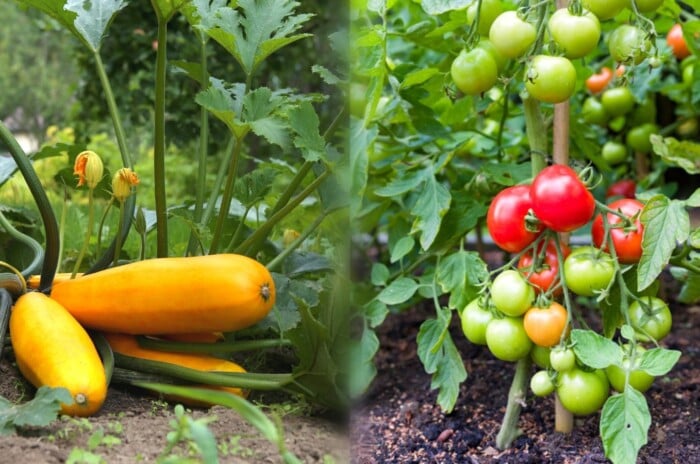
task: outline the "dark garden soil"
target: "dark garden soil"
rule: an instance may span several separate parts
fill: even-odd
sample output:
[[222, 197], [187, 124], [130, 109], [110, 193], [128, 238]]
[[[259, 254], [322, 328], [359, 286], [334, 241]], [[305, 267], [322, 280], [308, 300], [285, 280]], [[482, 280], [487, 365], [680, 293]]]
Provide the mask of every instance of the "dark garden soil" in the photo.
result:
[[[115, 386], [110, 388], [106, 402], [98, 414], [87, 419], [65, 417], [47, 427], [24, 430], [17, 434], [0, 436], [0, 464], [56, 464], [70, 462], [77, 464], [86, 463], [128, 464], [140, 462], [163, 462], [167, 442], [166, 435], [170, 432], [174, 405], [160, 401], [142, 391]], [[334, 421], [314, 416], [294, 402], [286, 402], [264, 410], [270, 418], [279, 417], [283, 426], [286, 446], [304, 463], [332, 463], [349, 462], [347, 433]], [[218, 407], [189, 410], [185, 413], [194, 419], [203, 418], [210, 420], [207, 425], [217, 438], [220, 463], [262, 464], [282, 462], [278, 449], [235, 412], [226, 408]], [[12, 401], [27, 399], [32, 393], [32, 388], [20, 378], [17, 369], [5, 355], [0, 365], [0, 395]], [[179, 457], [167, 463], [200, 463], [199, 454], [192, 446], [180, 445], [167, 455]]]
[[[497, 450], [495, 441], [505, 409], [508, 393], [514, 370], [514, 364], [496, 360], [485, 347], [473, 345], [466, 340], [457, 324], [453, 324], [451, 333], [465, 362], [468, 377], [461, 387], [458, 401], [452, 413], [444, 414], [436, 403], [436, 392], [430, 389], [431, 379], [424, 371], [416, 353], [416, 337], [421, 322], [432, 315], [429, 309], [420, 308], [390, 316], [380, 329], [381, 348], [376, 359], [378, 374], [367, 395], [354, 411], [351, 434], [353, 463], [606, 463], [598, 429], [599, 413], [576, 420], [573, 434], [562, 434], [554, 431], [554, 397], [539, 398], [529, 394], [523, 408], [519, 424], [523, 433], [507, 450]], [[652, 416], [647, 445], [641, 450], [638, 462], [654, 464], [682, 463], [687, 464], [700, 462], [700, 364], [698, 334], [700, 323], [700, 306], [687, 306], [671, 303], [674, 320], [671, 334], [663, 340], [663, 346], [683, 352], [675, 368], [665, 377], [657, 379], [646, 395]], [[673, 300], [673, 291], [667, 293], [667, 299]]]

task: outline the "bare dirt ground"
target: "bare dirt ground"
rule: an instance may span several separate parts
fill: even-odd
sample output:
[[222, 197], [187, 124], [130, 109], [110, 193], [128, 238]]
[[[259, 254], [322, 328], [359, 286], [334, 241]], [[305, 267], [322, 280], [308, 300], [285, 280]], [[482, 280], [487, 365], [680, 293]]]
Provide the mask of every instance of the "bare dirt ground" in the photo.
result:
[[[163, 454], [167, 444], [166, 436], [172, 429], [171, 422], [174, 418], [173, 405], [159, 400], [140, 391], [116, 386], [110, 388], [107, 401], [99, 413], [88, 419], [64, 418], [47, 427], [22, 431], [18, 434], [0, 437], [0, 463], [56, 464], [65, 462], [122, 464], [142, 462], [196, 463], [202, 462], [196, 449], [187, 445], [178, 446], [170, 454], [176, 456], [168, 461]], [[349, 448], [345, 432], [336, 421], [311, 415], [293, 402], [286, 402], [265, 411], [270, 418], [280, 417], [284, 428], [286, 447], [305, 463], [341, 463], [349, 461]], [[222, 406], [209, 409], [194, 409], [186, 413], [194, 419], [205, 417], [212, 420], [207, 425], [217, 438], [220, 463], [262, 464], [282, 462], [278, 449], [235, 412]], [[33, 390], [19, 377], [19, 373], [6, 354], [0, 365], [0, 395], [12, 401], [26, 400]]]
[[[514, 364], [497, 360], [483, 347], [469, 343], [454, 323], [451, 333], [462, 355], [469, 377], [462, 385], [457, 405], [451, 414], [444, 414], [436, 404], [436, 392], [430, 389], [430, 376], [425, 373], [416, 353], [416, 336], [421, 322], [432, 314], [420, 307], [404, 313], [393, 315], [380, 327], [381, 350], [376, 359], [378, 376], [361, 404], [355, 409], [351, 426], [352, 462], [356, 464], [383, 463], [558, 463], [606, 463], [598, 429], [599, 413], [577, 420], [573, 433], [565, 435], [554, 431], [554, 397], [539, 398], [529, 395], [523, 408], [519, 424], [523, 432], [510, 449], [497, 450], [495, 441], [505, 410], [508, 389], [513, 376]], [[652, 417], [647, 444], [640, 452], [638, 462], [651, 464], [694, 463], [700, 459], [700, 361], [697, 332], [700, 325], [700, 306], [680, 305], [672, 301], [674, 293], [668, 292], [674, 319], [672, 333], [661, 343], [666, 347], [679, 350], [683, 353], [678, 363], [668, 375], [657, 379], [646, 395]]]

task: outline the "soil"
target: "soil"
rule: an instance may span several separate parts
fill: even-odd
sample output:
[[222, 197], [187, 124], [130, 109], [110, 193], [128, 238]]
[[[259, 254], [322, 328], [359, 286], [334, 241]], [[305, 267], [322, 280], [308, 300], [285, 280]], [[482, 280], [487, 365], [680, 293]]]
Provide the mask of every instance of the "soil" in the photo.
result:
[[[162, 462], [167, 444], [166, 435], [172, 430], [171, 422], [174, 418], [174, 406], [138, 390], [114, 385], [109, 390], [107, 399], [99, 413], [87, 419], [64, 417], [47, 427], [22, 430], [17, 434], [0, 437], [0, 463], [58, 464], [66, 462], [71, 455], [82, 456], [73, 463], [109, 463]], [[288, 401], [264, 410], [271, 419], [275, 416], [282, 418], [286, 448], [304, 463], [337, 463], [349, 461], [347, 434], [337, 421], [311, 414], [301, 403]], [[282, 463], [278, 449], [235, 412], [226, 408], [217, 406], [212, 408], [187, 410], [186, 414], [195, 419], [204, 418], [211, 420], [207, 425], [217, 438], [220, 463]], [[0, 396], [19, 403], [34, 391], [19, 375], [17, 368], [10, 363], [7, 354], [0, 364]], [[183, 458], [173, 462], [198, 463], [199, 453], [190, 446], [177, 446], [171, 454]], [[105, 438], [98, 439], [101, 432]]]
[[[431, 389], [431, 377], [425, 373], [416, 353], [416, 337], [420, 325], [427, 317], [434, 317], [429, 308], [418, 307], [403, 313], [391, 315], [379, 329], [381, 347], [376, 360], [378, 374], [369, 391], [354, 411], [351, 427], [352, 462], [358, 464], [390, 462], [399, 463], [606, 463], [598, 428], [599, 413], [576, 420], [572, 434], [554, 432], [554, 395], [542, 398], [529, 394], [522, 410], [519, 425], [523, 433], [508, 449], [500, 450], [496, 448], [496, 439], [505, 410], [508, 392], [514, 372], [514, 363], [499, 361], [491, 355], [486, 347], [474, 345], [467, 341], [456, 323], [451, 327], [451, 334], [463, 358], [469, 376], [461, 386], [457, 403], [451, 414], [445, 414], [436, 403], [436, 392]], [[674, 369], [665, 377], [657, 379], [646, 395], [652, 417], [647, 444], [640, 452], [638, 463], [694, 463], [700, 459], [700, 367], [697, 331], [700, 326], [700, 306], [685, 306], [672, 303], [671, 307], [674, 319], [672, 333], [661, 342], [664, 347], [680, 350], [683, 354]], [[666, 296], [672, 300], [672, 292]]]

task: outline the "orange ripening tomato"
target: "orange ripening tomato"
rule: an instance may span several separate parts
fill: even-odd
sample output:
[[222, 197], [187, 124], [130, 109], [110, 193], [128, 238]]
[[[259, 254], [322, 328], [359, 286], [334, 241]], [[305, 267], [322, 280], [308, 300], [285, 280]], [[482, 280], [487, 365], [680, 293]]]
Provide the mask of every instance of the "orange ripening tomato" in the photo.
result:
[[591, 93], [596, 94], [602, 92], [606, 88], [613, 78], [613, 74], [612, 70], [608, 67], [603, 67], [599, 73], [592, 75], [586, 79], [585, 83], [586, 87]]
[[690, 52], [688, 48], [687, 44], [683, 36], [683, 32], [680, 24], [676, 23], [667, 33], [666, 40], [667, 44], [671, 47], [673, 53], [678, 60], [683, 59], [690, 55]]
[[566, 328], [568, 316], [567, 311], [562, 305], [556, 302], [552, 302], [548, 308], [532, 307], [525, 314], [523, 320], [523, 326], [528, 337], [534, 343], [539, 346], [546, 347], [552, 347], [559, 343]]

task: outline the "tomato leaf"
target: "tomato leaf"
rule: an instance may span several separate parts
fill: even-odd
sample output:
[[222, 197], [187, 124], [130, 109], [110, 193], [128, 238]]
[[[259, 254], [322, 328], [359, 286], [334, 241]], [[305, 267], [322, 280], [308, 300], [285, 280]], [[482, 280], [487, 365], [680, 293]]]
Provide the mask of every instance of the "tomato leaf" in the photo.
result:
[[646, 351], [642, 354], [639, 366], [639, 368], [651, 375], [656, 376], [661, 376], [667, 374], [677, 362], [681, 355], [681, 351], [661, 348], [654, 348]]
[[33, 399], [27, 402], [20, 404], [15, 404], [0, 396], [0, 436], [14, 433], [17, 427], [24, 427], [29, 426], [42, 427], [48, 425], [58, 418], [61, 403], [72, 404], [73, 398], [67, 389], [63, 388], [54, 388], [43, 386], [38, 389]]
[[459, 385], [468, 377], [463, 362], [448, 330], [452, 312], [448, 309], [438, 309], [438, 319], [428, 319], [421, 324], [417, 338], [418, 348], [417, 353], [427, 373], [432, 374], [431, 389], [439, 389], [437, 401], [443, 411], [447, 413], [451, 412], [456, 402], [459, 391]]
[[477, 296], [482, 283], [488, 279], [488, 270], [486, 265], [476, 252], [460, 250], [444, 258], [439, 262], [436, 274], [437, 281], [444, 293], [450, 293], [449, 307], [453, 309], [460, 309]]
[[432, 15], [437, 15], [454, 10], [460, 10], [465, 8], [475, 0], [422, 0], [421, 5], [425, 12]]
[[399, 239], [396, 243], [394, 243], [390, 250], [390, 262], [393, 263], [397, 262], [413, 250], [415, 242], [412, 236], [404, 236]]
[[374, 146], [374, 141], [377, 136], [377, 128], [366, 129], [363, 125], [355, 120], [353, 120], [350, 125], [349, 148], [348, 184], [344, 190], [350, 192], [350, 217], [356, 217], [362, 206], [362, 199], [367, 186], [369, 167], [369, 162], [367, 154], [368, 149]]
[[670, 137], [663, 138], [662, 136], [656, 134], [649, 137], [652, 144], [653, 151], [665, 161], [674, 166], [680, 167], [690, 174], [696, 174], [700, 173], [700, 144], [689, 141], [679, 141], [674, 138]]
[[376, 375], [377, 371], [373, 361], [373, 359], [379, 348], [380, 344], [375, 332], [373, 330], [365, 329], [360, 340], [353, 343], [350, 348], [350, 359], [353, 374], [348, 377], [348, 389], [351, 397], [356, 397], [364, 393]]
[[425, 176], [425, 180], [413, 209], [416, 218], [413, 224], [412, 233], [419, 232], [420, 234], [419, 241], [422, 248], [426, 251], [434, 241], [440, 229], [442, 218], [447, 212], [452, 198], [449, 190], [440, 183], [431, 171], [431, 174]]
[[677, 244], [683, 242], [688, 238], [690, 231], [690, 223], [689, 216], [682, 201], [672, 200], [662, 195], [656, 195], [647, 202], [641, 214], [641, 221], [644, 226], [642, 245], [643, 252], [638, 266], [637, 285], [639, 290], [643, 290], [656, 281], [657, 277], [668, 263]]
[[700, 274], [693, 273], [689, 273], [686, 278], [683, 287], [682, 287], [678, 297], [678, 301], [683, 303], [690, 304], [694, 304], [700, 301]]
[[412, 297], [418, 288], [418, 283], [409, 277], [400, 277], [392, 282], [377, 295], [378, 300], [388, 305], [395, 305], [406, 302], [408, 300]]
[[622, 363], [623, 353], [621, 348], [615, 343], [591, 330], [574, 329], [571, 334], [571, 339], [574, 344], [573, 349], [578, 359], [584, 364], [595, 369], [604, 369], [611, 365], [619, 365]]
[[640, 448], [647, 443], [647, 435], [651, 422], [651, 418], [647, 403], [644, 395], [633, 388], [625, 388], [623, 393], [609, 397], [603, 407], [600, 420], [600, 432], [606, 456], [615, 464], [635, 462]]

